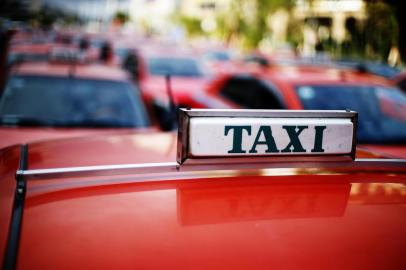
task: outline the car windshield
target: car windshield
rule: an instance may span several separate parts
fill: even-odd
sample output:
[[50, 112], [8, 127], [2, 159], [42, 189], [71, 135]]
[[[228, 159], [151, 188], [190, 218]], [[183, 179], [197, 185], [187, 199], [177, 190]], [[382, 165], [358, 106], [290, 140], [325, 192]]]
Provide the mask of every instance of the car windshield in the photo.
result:
[[149, 72], [153, 75], [162, 76], [169, 75], [177, 77], [199, 77], [204, 75], [198, 64], [196, 60], [192, 58], [178, 58], [168, 57], [166, 58], [151, 58], [147, 59], [147, 63]]
[[209, 52], [205, 55], [209, 60], [222, 61], [226, 62], [231, 60], [231, 58], [230, 54], [224, 51], [213, 51]]
[[127, 48], [116, 48], [114, 52], [115, 52], [115, 53], [121, 60], [125, 59], [128, 55], [129, 53], [129, 49]]
[[344, 86], [310, 85], [302, 85], [295, 88], [305, 109], [318, 110], [339, 110], [350, 109], [359, 112], [357, 135], [358, 142], [363, 143], [406, 143], [406, 96], [399, 90], [395, 88], [390, 88], [370, 86]]
[[13, 76], [8, 81], [0, 101], [0, 119], [2, 125], [25, 126], [46, 126], [69, 127], [143, 127], [149, 124], [145, 109], [136, 89], [129, 82], [123, 81], [96, 80], [88, 79], [36, 76]]
[[47, 53], [10, 53], [8, 56], [8, 64], [13, 64], [17, 62], [26, 61], [31, 61], [29, 62], [38, 61], [44, 61], [48, 60], [49, 57]]

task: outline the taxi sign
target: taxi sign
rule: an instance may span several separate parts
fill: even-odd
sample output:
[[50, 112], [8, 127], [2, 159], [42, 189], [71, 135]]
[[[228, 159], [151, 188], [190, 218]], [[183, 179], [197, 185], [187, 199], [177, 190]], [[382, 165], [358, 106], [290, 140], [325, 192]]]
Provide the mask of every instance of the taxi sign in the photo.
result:
[[[178, 137], [178, 154], [177, 159], [180, 164], [189, 159], [197, 160], [201, 163], [210, 158], [220, 158], [224, 161], [231, 158], [238, 158], [272, 157], [271, 161], [280, 158], [304, 157], [308, 159], [320, 160], [321, 155], [324, 159], [334, 157], [350, 157], [351, 161], [355, 156], [355, 145], [357, 118], [357, 112], [351, 111], [265, 110], [230, 110], [180, 109]], [[254, 159], [244, 159], [247, 163]]]

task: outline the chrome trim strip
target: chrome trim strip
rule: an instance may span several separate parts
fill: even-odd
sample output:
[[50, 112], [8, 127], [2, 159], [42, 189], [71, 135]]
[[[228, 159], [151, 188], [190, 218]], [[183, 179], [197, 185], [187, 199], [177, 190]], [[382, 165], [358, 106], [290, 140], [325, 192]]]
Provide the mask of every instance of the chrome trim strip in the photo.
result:
[[287, 118], [350, 118], [355, 116], [358, 112], [347, 110], [282, 110], [273, 110], [251, 109], [180, 109], [181, 112], [184, 113], [189, 117], [264, 117]]
[[270, 155], [268, 156], [254, 156], [246, 157], [242, 156], [224, 157], [202, 158], [190, 158], [184, 161], [181, 165], [204, 164], [231, 164], [236, 163], [240, 164], [257, 163], [264, 163], [268, 164], [272, 163], [275, 164], [289, 162], [305, 162], [309, 163], [322, 162], [350, 162], [354, 160], [348, 155], [322, 155], [304, 156], [296, 155], [274, 156]]
[[22, 176], [27, 180], [42, 179], [40, 180], [77, 177], [88, 177], [118, 175], [145, 174], [163, 173], [180, 172], [226, 170], [261, 169], [291, 168], [294, 169], [306, 168], [327, 169], [335, 168], [338, 171], [345, 170], [361, 172], [373, 172], [375, 171], [393, 173], [406, 173], [406, 159], [357, 159], [354, 161], [326, 161], [312, 162], [308, 161], [280, 162], [272, 162], [244, 163], [246, 162], [228, 164], [224, 163], [217, 163], [214, 159], [212, 164], [186, 164], [180, 165], [176, 162], [136, 164], [106, 165], [96, 166], [76, 167], [24, 170], [19, 170], [16, 172], [17, 176]]
[[174, 162], [170, 162], [166, 163], [156, 163], [134, 164], [106, 165], [93, 166], [73, 167], [57, 168], [43, 169], [25, 170], [27, 171], [19, 170], [17, 171], [17, 175], [22, 175], [28, 179], [50, 179], [59, 178], [82, 177], [102, 176], [117, 175], [122, 175], [150, 173], [164, 173], [177, 171], [178, 163]]

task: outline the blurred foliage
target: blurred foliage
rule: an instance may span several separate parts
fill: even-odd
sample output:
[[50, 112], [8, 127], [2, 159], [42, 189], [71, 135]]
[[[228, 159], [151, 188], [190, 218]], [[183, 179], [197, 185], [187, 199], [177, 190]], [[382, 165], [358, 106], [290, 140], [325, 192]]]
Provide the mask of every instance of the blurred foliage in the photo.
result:
[[48, 29], [52, 27], [55, 22], [61, 23], [67, 25], [82, 23], [78, 15], [70, 13], [65, 10], [60, 9], [46, 5], [42, 5], [38, 11], [30, 11], [27, 6], [22, 3], [18, 1], [11, 1], [1, 8], [0, 9], [0, 15], [11, 20], [16, 21], [23, 22], [27, 22], [35, 26], [38, 26], [44, 29]]
[[367, 18], [365, 26], [365, 41], [367, 45], [366, 55], [370, 58], [377, 58], [381, 60], [386, 60], [390, 50], [392, 46], [397, 45], [398, 37], [398, 26], [394, 11], [390, 6], [382, 2], [367, 3]]
[[201, 20], [197, 18], [188, 16], [178, 16], [176, 19], [185, 29], [189, 37], [199, 36], [205, 34], [205, 33], [202, 29], [201, 24]]
[[216, 23], [216, 29], [211, 33], [204, 32], [201, 26], [202, 22], [197, 18], [186, 16], [178, 16], [177, 20], [185, 29], [188, 35], [192, 37], [202, 35], [215, 35], [226, 43], [235, 42], [247, 49], [256, 48], [263, 39], [270, 36], [270, 28], [268, 25], [268, 19], [270, 15], [278, 9], [281, 8], [291, 9], [295, 4], [295, 0], [253, 0], [249, 1], [241, 0], [235, 0], [230, 2], [230, 7], [226, 13], [220, 14], [219, 13], [215, 19]]
[[268, 23], [269, 16], [280, 8], [284, 8], [289, 10], [295, 5], [295, 0], [254, 0], [250, 1], [236, 0], [231, 3], [230, 11], [217, 17], [218, 33], [227, 43], [234, 39], [238, 39], [242, 47], [249, 49], [256, 48], [263, 39], [271, 35]]
[[49, 28], [57, 21], [61, 14], [59, 14], [60, 12], [55, 11], [55, 10], [44, 7], [39, 12], [35, 13], [33, 20], [37, 22], [42, 28]]
[[130, 20], [130, 17], [128, 13], [123, 11], [117, 11], [113, 17], [113, 20], [118, 23], [122, 25], [124, 25], [126, 23]]
[[341, 45], [340, 55], [353, 58], [365, 58], [387, 62], [386, 61], [391, 48], [398, 45], [399, 29], [394, 10], [388, 5], [383, 2], [368, 2], [366, 12], [367, 18], [364, 22], [351, 18], [347, 19], [345, 26], [348, 36], [346, 40]]
[[[298, 48], [303, 42], [303, 21], [294, 18], [291, 12], [296, 3], [296, 0], [232, 0], [229, 8], [224, 14], [217, 14], [215, 31], [211, 33], [205, 33], [201, 27], [201, 21], [197, 18], [182, 16], [179, 21], [184, 27], [189, 36], [210, 35], [215, 36], [227, 44], [234, 43], [242, 48], [249, 49], [257, 48], [261, 42], [272, 37], [272, 31], [269, 25], [269, 18], [279, 9], [284, 9], [291, 15], [287, 27], [287, 40], [293, 47]], [[389, 5], [382, 1], [366, 1], [366, 8], [367, 18], [364, 22], [353, 18], [348, 18], [345, 25], [347, 37], [342, 44], [338, 43], [330, 36], [327, 38], [321, 39], [318, 45], [325, 51], [335, 56], [348, 56], [358, 58], [365, 57], [378, 60], [386, 60], [391, 47], [396, 46], [398, 38], [398, 26], [394, 11]], [[313, 0], [307, 0], [311, 4]]]
[[54, 24], [56, 22], [66, 25], [72, 25], [80, 23], [81, 21], [78, 15], [72, 14], [62, 10], [54, 8], [49, 7], [45, 5], [44, 4], [39, 11], [34, 13], [31, 22], [35, 24], [38, 24], [41, 28], [46, 29], [50, 29]]
[[31, 19], [32, 19], [33, 15], [22, 2], [18, 1], [2, 1], [0, 0], [0, 16], [11, 20], [20, 21], [27, 21]]
[[291, 17], [291, 18], [288, 23], [287, 30], [287, 42], [289, 42], [293, 47], [297, 49], [301, 44], [303, 44], [304, 39], [303, 36], [303, 22], [300, 20], [295, 19]]

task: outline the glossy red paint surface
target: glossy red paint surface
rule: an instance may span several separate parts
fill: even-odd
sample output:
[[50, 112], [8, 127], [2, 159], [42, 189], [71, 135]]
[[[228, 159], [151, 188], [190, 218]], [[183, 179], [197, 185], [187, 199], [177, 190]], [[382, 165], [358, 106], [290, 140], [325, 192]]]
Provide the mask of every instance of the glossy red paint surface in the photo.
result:
[[378, 154], [382, 156], [385, 156], [393, 158], [401, 158], [405, 159], [406, 157], [406, 144], [402, 144], [404, 145], [362, 145], [362, 148], [368, 151]]
[[74, 138], [86, 136], [93, 136], [105, 134], [107, 135], [112, 133], [119, 134], [123, 134], [128, 133], [135, 132], [134, 129], [107, 129], [65, 128], [53, 128], [43, 127], [39, 128], [19, 127], [0, 127], [0, 148], [2, 148], [16, 144], [32, 143], [33, 142], [49, 140], [67, 138]]
[[41, 143], [29, 144], [29, 169], [36, 169], [100, 165], [110, 165], [136, 163], [161, 162], [171, 162], [176, 160], [176, 150], [177, 136], [175, 132], [170, 133], [154, 132], [134, 132], [126, 134], [116, 134], [95, 136], [71, 139], [57, 140]]
[[[256, 269], [260, 268], [311, 269], [403, 269], [406, 262], [403, 256], [406, 233], [406, 174], [370, 172], [321, 171], [316, 169], [289, 169], [210, 172], [173, 173], [130, 175], [116, 177], [106, 176], [69, 179], [41, 180], [29, 180], [24, 213], [17, 269], [111, 269]], [[175, 161], [176, 133], [147, 133], [100, 136], [29, 144], [29, 169], [127, 163]], [[3, 174], [1, 190], [6, 202], [0, 209], [2, 232], [0, 239], [4, 243], [11, 210], [14, 176], [18, 160], [18, 147], [13, 153], [1, 156]], [[371, 154], [358, 152], [366, 157]]]
[[260, 269], [404, 269], [406, 265], [404, 254], [406, 247], [406, 175], [367, 174], [359, 175], [335, 175], [331, 172], [324, 175], [288, 175], [284, 176], [256, 174], [236, 177], [228, 173], [220, 177], [201, 173], [202, 178], [179, 181], [152, 182], [113, 184], [113, 177], [102, 185], [58, 188], [58, 181], [30, 182], [25, 211], [18, 265], [18, 269]]

